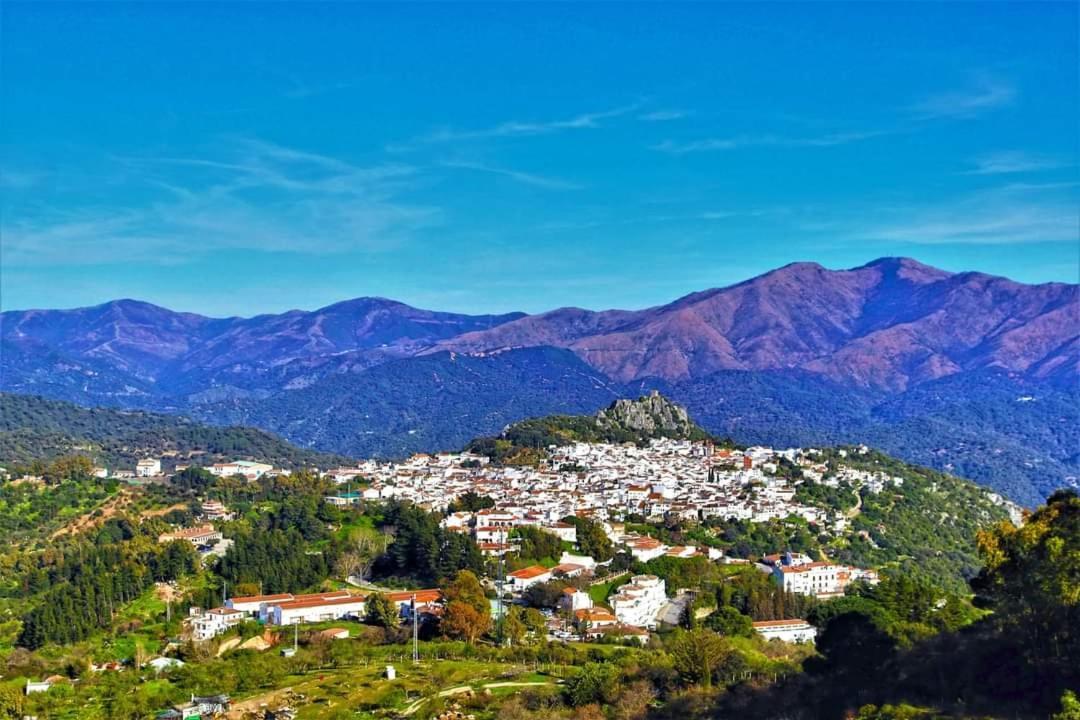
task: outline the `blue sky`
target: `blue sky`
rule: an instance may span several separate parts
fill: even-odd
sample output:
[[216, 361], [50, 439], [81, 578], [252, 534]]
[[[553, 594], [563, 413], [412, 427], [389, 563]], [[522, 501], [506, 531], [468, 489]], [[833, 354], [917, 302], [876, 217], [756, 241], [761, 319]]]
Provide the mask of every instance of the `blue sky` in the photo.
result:
[[557, 5], [170, 4], [2, 3], [0, 302], [5, 309], [80, 306], [126, 296], [219, 316], [311, 308], [358, 295], [386, 295], [418, 306], [469, 312], [649, 306], [701, 289], [729, 284], [792, 261], [815, 260], [829, 267], [852, 267], [886, 255], [906, 255], [951, 270], [981, 270], [1029, 282], [1078, 280], [1078, 20], [1076, 3]]

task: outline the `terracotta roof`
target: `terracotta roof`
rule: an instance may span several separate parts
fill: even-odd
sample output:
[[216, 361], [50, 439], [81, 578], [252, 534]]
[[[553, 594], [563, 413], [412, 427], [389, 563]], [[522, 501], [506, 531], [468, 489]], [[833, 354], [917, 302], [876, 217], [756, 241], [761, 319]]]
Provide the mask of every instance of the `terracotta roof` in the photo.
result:
[[550, 571], [542, 566], [535, 565], [528, 567], [509, 573], [510, 576], [519, 579], [529, 579], [538, 577], [544, 574], [548, 574]]
[[572, 563], [562, 563], [552, 568], [550, 572], [561, 572], [566, 574], [586, 569], [584, 565]]
[[365, 600], [363, 596], [351, 596], [345, 597], [291, 601], [278, 604], [277, 606], [283, 610], [302, 609], [321, 606], [333, 606], [357, 603], [361, 603]]
[[389, 600], [396, 603], [411, 601], [415, 594], [417, 603], [429, 603], [437, 601], [442, 598], [442, 591], [439, 589], [424, 589], [422, 590], [400, 591], [387, 594]]
[[282, 601], [295, 599], [293, 595], [288, 593], [281, 593], [283, 594], [244, 596], [231, 598], [230, 601], [234, 603], [256, 603]]

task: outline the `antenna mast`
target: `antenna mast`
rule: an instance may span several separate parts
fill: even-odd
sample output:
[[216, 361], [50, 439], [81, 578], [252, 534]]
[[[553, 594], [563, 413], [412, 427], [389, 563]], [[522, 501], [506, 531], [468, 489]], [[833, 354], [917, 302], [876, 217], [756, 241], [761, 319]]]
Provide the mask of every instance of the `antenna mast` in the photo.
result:
[[411, 600], [412, 604], [413, 636], [413, 664], [419, 664], [418, 639], [418, 610], [415, 593], [414, 593]]

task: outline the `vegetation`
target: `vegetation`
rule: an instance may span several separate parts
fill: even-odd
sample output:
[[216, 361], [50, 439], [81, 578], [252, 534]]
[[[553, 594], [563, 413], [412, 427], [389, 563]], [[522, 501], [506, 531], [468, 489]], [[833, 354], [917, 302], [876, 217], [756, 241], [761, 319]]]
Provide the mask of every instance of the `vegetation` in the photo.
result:
[[290, 468], [318, 465], [329, 466], [343, 461], [339, 456], [299, 448], [269, 433], [249, 427], [217, 427], [199, 424], [183, 417], [146, 412], [83, 407], [70, 403], [26, 395], [0, 393], [0, 457], [15, 465], [29, 466], [36, 461], [48, 461], [75, 453], [85, 454], [99, 464], [109, 468], [126, 467], [133, 468], [138, 459], [174, 453], [184, 459], [197, 454], [202, 462], [251, 458]]
[[394, 501], [385, 506], [379, 523], [380, 527], [394, 538], [384, 555], [380, 557], [374, 568], [377, 575], [412, 579], [424, 585], [435, 585], [441, 580], [452, 578], [461, 570], [469, 570], [475, 573], [482, 573], [484, 565], [482, 555], [471, 537], [442, 528], [439, 523], [442, 516], [424, 510], [411, 504]]

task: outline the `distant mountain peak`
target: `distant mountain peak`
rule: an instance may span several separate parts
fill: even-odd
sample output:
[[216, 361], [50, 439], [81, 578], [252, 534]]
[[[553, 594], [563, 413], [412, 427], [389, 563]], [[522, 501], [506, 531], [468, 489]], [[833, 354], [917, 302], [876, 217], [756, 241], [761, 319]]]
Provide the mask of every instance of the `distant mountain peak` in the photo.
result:
[[953, 276], [954, 274], [907, 257], [895, 257], [891, 256], [879, 258], [854, 270], [873, 269], [879, 270], [885, 277], [902, 279], [919, 284], [941, 280]]

